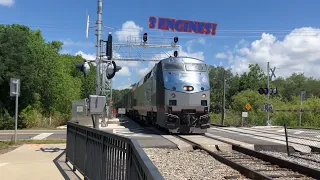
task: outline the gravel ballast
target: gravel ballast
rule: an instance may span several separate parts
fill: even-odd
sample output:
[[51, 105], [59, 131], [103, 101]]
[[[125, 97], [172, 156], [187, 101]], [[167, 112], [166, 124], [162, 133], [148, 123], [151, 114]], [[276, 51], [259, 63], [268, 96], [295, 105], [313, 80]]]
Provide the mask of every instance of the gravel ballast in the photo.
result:
[[226, 179], [247, 179], [237, 171], [228, 166], [221, 163], [212, 157], [204, 151], [199, 150], [189, 151], [184, 151], [176, 149], [149, 148], [144, 148], [144, 150], [150, 159], [157, 168], [162, 175], [166, 180], [191, 180], [195, 179], [199, 180]]
[[[292, 162], [315, 169], [320, 170], [320, 154], [303, 154], [295, 153], [291, 154], [294, 156], [288, 156], [287, 153], [278, 152], [266, 151], [260, 151], [260, 152], [277, 157], [288, 161]], [[300, 157], [295, 157], [295, 156], [299, 156]], [[303, 158], [298, 158], [301, 157]]]

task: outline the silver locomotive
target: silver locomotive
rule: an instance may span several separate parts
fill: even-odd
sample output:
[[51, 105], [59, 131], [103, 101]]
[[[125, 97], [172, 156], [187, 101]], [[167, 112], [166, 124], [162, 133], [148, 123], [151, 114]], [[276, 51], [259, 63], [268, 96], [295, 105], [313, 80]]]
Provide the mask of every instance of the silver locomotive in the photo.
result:
[[132, 87], [132, 91], [126, 94], [123, 98], [121, 104], [126, 110], [127, 115], [139, 120], [146, 121], [151, 124], [167, 129], [170, 133], [191, 134], [201, 134], [206, 132], [209, 125], [209, 114], [208, 116], [210, 101], [210, 87], [207, 66], [203, 61], [194, 58], [186, 57], [170, 57], [160, 61], [153, 67], [151, 71], [144, 76], [141, 80]]

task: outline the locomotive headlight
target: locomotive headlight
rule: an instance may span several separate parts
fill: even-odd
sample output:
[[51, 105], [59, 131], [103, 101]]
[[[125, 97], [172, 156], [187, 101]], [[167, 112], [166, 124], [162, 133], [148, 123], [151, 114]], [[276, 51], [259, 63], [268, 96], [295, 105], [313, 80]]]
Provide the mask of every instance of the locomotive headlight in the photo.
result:
[[191, 87], [190, 85], [188, 88], [189, 91], [192, 91], [193, 89], [192, 85]]
[[206, 94], [202, 94], [202, 98], [205, 98], [206, 96]]
[[176, 96], [173, 92], [171, 95], [172, 98], [175, 98]]
[[186, 91], [187, 89], [187, 87], [185, 85], [183, 89]]

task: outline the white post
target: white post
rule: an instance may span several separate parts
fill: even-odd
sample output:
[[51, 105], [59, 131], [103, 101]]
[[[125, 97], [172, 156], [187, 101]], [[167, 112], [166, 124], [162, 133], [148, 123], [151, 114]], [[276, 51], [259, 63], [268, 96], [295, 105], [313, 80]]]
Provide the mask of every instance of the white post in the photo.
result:
[[52, 117], [50, 116], [52, 116], [51, 112], [50, 111], [49, 122], [51, 127]]
[[19, 80], [16, 80], [16, 93], [15, 91], [16, 95], [16, 99], [15, 110], [15, 143], [17, 140], [17, 131], [18, 117], [18, 103], [19, 89]]
[[301, 129], [301, 124], [302, 114], [301, 110], [302, 112], [302, 104], [304, 96], [305, 93], [302, 91], [301, 90], [300, 97], [300, 106], [299, 119], [299, 126]]

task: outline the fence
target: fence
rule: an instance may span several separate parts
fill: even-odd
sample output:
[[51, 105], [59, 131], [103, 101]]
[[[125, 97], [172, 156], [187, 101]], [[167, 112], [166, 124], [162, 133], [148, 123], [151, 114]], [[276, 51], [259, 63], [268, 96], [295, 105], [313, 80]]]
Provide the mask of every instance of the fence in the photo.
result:
[[71, 122], [67, 122], [67, 139], [66, 158], [66, 162], [70, 162], [73, 166], [73, 171], [78, 170], [87, 180], [100, 180], [104, 179], [121, 180], [133, 180], [137, 179], [142, 180], [157, 179], [163, 179], [163, 178], [157, 169], [148, 157], [135, 139], [127, 138], [103, 131], [87, 127]]

